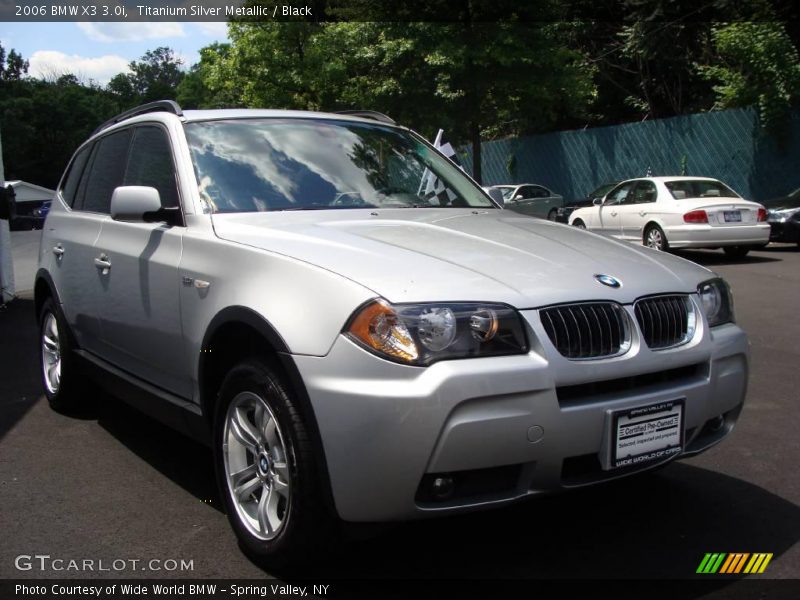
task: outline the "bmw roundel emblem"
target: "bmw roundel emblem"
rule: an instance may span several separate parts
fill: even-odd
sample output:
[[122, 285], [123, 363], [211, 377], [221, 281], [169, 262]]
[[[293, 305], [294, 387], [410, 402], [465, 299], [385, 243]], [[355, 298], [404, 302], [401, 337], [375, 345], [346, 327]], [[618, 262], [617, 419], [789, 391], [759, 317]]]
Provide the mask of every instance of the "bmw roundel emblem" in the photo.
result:
[[612, 288], [620, 288], [622, 284], [619, 280], [612, 276], [603, 274], [597, 274], [593, 276], [596, 280], [602, 284]]

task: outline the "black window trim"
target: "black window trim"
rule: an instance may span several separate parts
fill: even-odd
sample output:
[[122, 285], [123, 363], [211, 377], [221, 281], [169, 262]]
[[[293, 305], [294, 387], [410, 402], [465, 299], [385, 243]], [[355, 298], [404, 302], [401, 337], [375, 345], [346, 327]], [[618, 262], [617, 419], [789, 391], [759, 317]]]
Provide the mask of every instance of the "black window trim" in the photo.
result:
[[166, 135], [173, 162], [172, 166], [178, 195], [179, 211], [180, 219], [173, 225], [186, 227], [183, 197], [177, 167], [175, 149], [168, 128], [159, 121], [142, 121], [108, 130], [104, 130], [102, 134], [92, 138], [83, 143], [74, 153], [58, 185], [57, 194], [68, 211], [103, 216], [110, 216], [109, 213], [85, 210], [81, 208], [74, 208], [68, 204], [63, 196], [63, 186], [75, 159], [82, 149], [91, 145], [90, 153], [81, 173], [81, 179], [87, 171], [91, 172], [96, 156], [96, 151], [102, 139], [121, 131], [131, 130], [125, 161], [125, 169], [123, 173], [123, 182], [127, 173], [136, 128], [146, 126], [155, 126], [161, 128]]
[[[67, 167], [64, 171], [56, 189], [56, 194], [67, 209], [71, 211], [72, 207], [67, 201], [64, 195], [64, 189], [67, 180], [72, 173], [72, 169], [79, 154], [85, 149], [89, 152], [85, 163], [78, 176], [78, 184], [75, 190], [76, 196], [80, 187], [80, 183], [87, 168], [93, 163], [94, 140], [89, 140], [79, 146], [73, 154], [68, 163]], [[73, 202], [78, 198], [73, 198]]]
[[[90, 173], [95, 161], [99, 144], [104, 138], [119, 132], [131, 129], [131, 126], [125, 126], [108, 131], [104, 131], [103, 134], [93, 138], [85, 142], [76, 150], [65, 173], [65, 176], [69, 171], [75, 158], [78, 154], [85, 146], [92, 145], [89, 157], [81, 175], [81, 180], [88, 170]], [[65, 178], [63, 175], [56, 193], [61, 197], [63, 203], [69, 211], [102, 216], [110, 216], [110, 214], [96, 211], [84, 210], [82, 207], [83, 202], [81, 202], [81, 208], [74, 208], [67, 203], [63, 196], [63, 185]], [[131, 145], [132, 137], [129, 140], [127, 152], [125, 160], [127, 169], [127, 163]], [[77, 198], [75, 203], [77, 204]]]
[[128, 170], [130, 166], [130, 159], [133, 146], [137, 132], [136, 130], [145, 127], [157, 127], [165, 134], [170, 153], [172, 160], [172, 167], [173, 177], [177, 193], [178, 205], [179, 210], [178, 213], [179, 217], [173, 225], [182, 227], [186, 227], [185, 211], [183, 198], [177, 166], [178, 162], [176, 159], [175, 149], [168, 129], [164, 124], [159, 121], [145, 121], [138, 122], [130, 126], [134, 131], [132, 132], [126, 160], [125, 170], [123, 174], [123, 183], [127, 177]]

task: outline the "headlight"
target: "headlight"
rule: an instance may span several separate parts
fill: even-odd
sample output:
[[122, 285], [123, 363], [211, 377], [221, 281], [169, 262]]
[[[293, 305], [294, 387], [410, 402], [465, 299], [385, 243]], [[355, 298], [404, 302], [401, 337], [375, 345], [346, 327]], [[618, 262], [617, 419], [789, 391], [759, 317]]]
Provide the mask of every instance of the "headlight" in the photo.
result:
[[716, 278], [700, 284], [697, 289], [702, 305], [710, 326], [715, 326], [734, 321], [733, 305], [733, 301], [728, 284], [722, 278]]
[[440, 360], [474, 357], [494, 356], [527, 353], [528, 347], [522, 322], [517, 312], [509, 306], [489, 303], [437, 303], [392, 305], [383, 300], [374, 300], [358, 309], [346, 326], [344, 332], [347, 336], [369, 350], [386, 358], [406, 364], [425, 366]]

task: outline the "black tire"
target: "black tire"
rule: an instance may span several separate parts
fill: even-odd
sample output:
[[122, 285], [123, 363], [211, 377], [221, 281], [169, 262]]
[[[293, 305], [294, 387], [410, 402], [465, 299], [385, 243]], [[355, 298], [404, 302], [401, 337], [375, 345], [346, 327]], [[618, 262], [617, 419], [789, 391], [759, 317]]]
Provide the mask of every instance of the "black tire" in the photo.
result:
[[557, 220], [558, 213], [557, 209], [551, 209], [548, 214], [547, 216], [547, 220], [554, 222], [558, 221]]
[[747, 256], [751, 248], [747, 246], [728, 246], [723, 248], [724, 253], [725, 252], [726, 256], [732, 259], [741, 259]]
[[[61, 310], [51, 297], [44, 301], [39, 317], [40, 373], [46, 397], [50, 405], [54, 410], [65, 413], [80, 411], [88, 407], [90, 398], [88, 390], [73, 353], [74, 347], [71, 334]], [[46, 345], [51, 348], [55, 347], [60, 364], [57, 369], [60, 373], [57, 385], [53, 385], [53, 380], [48, 378], [48, 374], [53, 367], [53, 362], [48, 363], [48, 356], [51, 360], [54, 356], [44, 350]], [[51, 343], [45, 344], [45, 334], [55, 345]], [[53, 340], [53, 327], [55, 327], [57, 338]]]
[[658, 225], [652, 224], [646, 227], [644, 231], [642, 240], [644, 245], [651, 248], [665, 252], [669, 250], [669, 243], [666, 236], [661, 228]]
[[[311, 559], [332, 540], [335, 521], [324, 504], [318, 467], [304, 418], [293, 398], [293, 393], [272, 363], [267, 358], [253, 358], [239, 364], [228, 373], [221, 386], [215, 411], [213, 427], [213, 454], [218, 487], [231, 525], [241, 545], [246, 552], [269, 568], [280, 569], [296, 566]], [[280, 526], [269, 532], [273, 539], [260, 539], [254, 531], [254, 527], [260, 527], [263, 535], [263, 525], [250, 523], [240, 510], [241, 503], [236, 503], [225, 465], [233, 466], [232, 459], [226, 459], [226, 448], [233, 446], [231, 436], [236, 437], [231, 428], [226, 430], [231, 404], [250, 394], [262, 399], [269, 408], [268, 418], [274, 418], [277, 423], [284, 456], [281, 461], [275, 452], [271, 454], [265, 439], [261, 454], [267, 449], [271, 467], [277, 467], [279, 461], [288, 465], [289, 497], [277, 500], [275, 514], [282, 514]], [[246, 498], [246, 502], [258, 505], [260, 498], [275, 483], [263, 483], [268, 480], [259, 474], [256, 453], [240, 450], [247, 464], [261, 480]], [[273, 474], [274, 478], [282, 480], [282, 476]]]
[[583, 221], [579, 219], [577, 219], [573, 222], [573, 226], [579, 229], [584, 229], [585, 231], [586, 227]]

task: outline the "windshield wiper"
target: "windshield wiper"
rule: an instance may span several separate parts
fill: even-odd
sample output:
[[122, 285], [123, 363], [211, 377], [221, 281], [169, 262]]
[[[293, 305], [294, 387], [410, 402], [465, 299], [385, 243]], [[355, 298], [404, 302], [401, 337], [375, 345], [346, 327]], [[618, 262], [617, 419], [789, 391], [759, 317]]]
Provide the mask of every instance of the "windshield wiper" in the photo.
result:
[[358, 209], [378, 208], [375, 205], [367, 204], [365, 205], [353, 206], [345, 205], [341, 206], [323, 205], [314, 205], [298, 206], [279, 209], [275, 210], [279, 212], [290, 211], [322, 210]]

